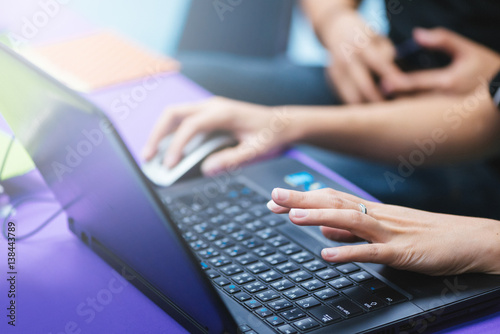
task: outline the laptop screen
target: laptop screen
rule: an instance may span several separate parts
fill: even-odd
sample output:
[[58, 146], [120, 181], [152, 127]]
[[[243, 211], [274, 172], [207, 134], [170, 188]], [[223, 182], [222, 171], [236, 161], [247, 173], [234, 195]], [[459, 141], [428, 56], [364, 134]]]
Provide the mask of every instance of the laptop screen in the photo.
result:
[[26, 62], [13, 52], [0, 45], [0, 111], [20, 141], [29, 153], [46, 182], [65, 209], [69, 218], [75, 221], [78, 234], [84, 234], [86, 239], [102, 245], [146, 280], [151, 286], [169, 299], [203, 326], [214, 332], [222, 332], [229, 319], [225, 308], [176, 230], [167, 219], [161, 203], [133, 160], [116, 131], [105, 116], [91, 104]]

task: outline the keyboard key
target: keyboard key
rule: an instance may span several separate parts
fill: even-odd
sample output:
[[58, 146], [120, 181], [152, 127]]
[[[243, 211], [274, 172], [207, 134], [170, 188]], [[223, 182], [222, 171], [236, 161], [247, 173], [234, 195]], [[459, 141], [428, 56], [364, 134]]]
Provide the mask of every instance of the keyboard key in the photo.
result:
[[230, 294], [234, 294], [241, 291], [241, 289], [236, 286], [232, 284], [230, 285], [228, 285], [224, 287], [224, 290]]
[[277, 272], [273, 270], [269, 271], [259, 275], [259, 278], [264, 281], [264, 282], [269, 283], [282, 278], [282, 275], [281, 275]]
[[183, 234], [183, 238], [188, 242], [192, 242], [198, 240], [198, 237], [192, 232], [187, 232]]
[[255, 217], [259, 218], [267, 214], [269, 214], [269, 209], [265, 206], [267, 205], [259, 204], [254, 206], [248, 211], [251, 212]]
[[224, 214], [225, 214], [229, 216], [234, 216], [240, 214], [242, 212], [242, 208], [237, 205], [233, 205], [233, 206], [227, 208], [223, 210]]
[[190, 243], [190, 247], [194, 250], [196, 251], [201, 250], [207, 248], [208, 248], [208, 244], [202, 241], [198, 240], [199, 241], [192, 242]]
[[341, 265], [336, 267], [337, 270], [345, 274], [348, 274], [361, 269], [356, 265], [352, 263], [348, 263], [348, 264]]
[[272, 311], [265, 307], [263, 307], [256, 310], [255, 313], [256, 314], [261, 317], [267, 317], [271, 315], [272, 315]]
[[238, 327], [241, 333], [244, 333], [250, 331], [251, 329], [248, 325], [244, 324], [242, 325], [241, 325]]
[[303, 289], [296, 287], [294, 288], [283, 292], [284, 295], [290, 299], [293, 300], [300, 298], [307, 295], [307, 294]]
[[256, 281], [255, 282], [244, 285], [243, 288], [250, 293], [256, 293], [265, 289], [267, 287], [260, 282]]
[[277, 236], [278, 235], [276, 231], [270, 228], [267, 228], [263, 230], [256, 233], [256, 235], [260, 238], [264, 240], [268, 240], [269, 239]]
[[264, 261], [268, 262], [269, 264], [274, 266], [285, 262], [288, 260], [284, 255], [280, 254], [275, 254], [265, 258]]
[[207, 232], [202, 235], [207, 239], [205, 240], [207, 240], [211, 242], [218, 240], [223, 238], [223, 236], [219, 231], [215, 230], [209, 232]]
[[292, 255], [300, 252], [304, 250], [296, 244], [288, 244], [290, 245], [283, 246], [279, 248], [279, 251], [285, 255]]
[[275, 227], [281, 225], [285, 223], [285, 220], [281, 217], [275, 214], [271, 214], [261, 218], [261, 219], [264, 223], [266, 226]]
[[207, 270], [211, 268], [206, 264], [206, 263], [202, 261], [201, 263], [200, 261], [200, 263], [202, 270]]
[[240, 256], [236, 258], [236, 261], [240, 263], [242, 265], [247, 265], [258, 261], [258, 258], [251, 254], [245, 254], [247, 255]]
[[347, 287], [352, 285], [353, 283], [346, 278], [344, 277], [340, 277], [342, 278], [339, 278], [329, 282], [330, 285], [336, 289], [339, 289]]
[[236, 232], [232, 234], [231, 233], [231, 237], [238, 242], [240, 242], [251, 238], [252, 236], [249, 232], [245, 231], [238, 231], [240, 232]]
[[225, 253], [231, 257], [235, 257], [241, 255], [246, 254], [246, 249], [241, 246], [236, 245], [225, 250]]
[[286, 279], [284, 279], [273, 283], [272, 282], [272, 287], [279, 291], [283, 291], [290, 288], [295, 286], [292, 282]]
[[258, 293], [255, 295], [260, 301], [265, 302], [273, 300], [279, 298], [280, 296], [278, 293], [272, 290], [267, 290]]
[[257, 255], [261, 257], [264, 257], [275, 253], [275, 249], [271, 247], [268, 246], [264, 246], [254, 250], [253, 252]]
[[235, 296], [236, 299], [241, 302], [244, 302], [251, 299], [251, 296], [244, 292], [239, 292], [241, 293], [237, 293]]
[[269, 244], [274, 247], [279, 247], [285, 245], [289, 243], [288, 239], [282, 236], [278, 236], [278, 237], [273, 238], [269, 240], [268, 241]]
[[237, 274], [243, 272], [242, 268], [239, 266], [235, 264], [231, 264], [222, 268], [221, 270], [225, 275], [229, 276]]
[[251, 309], [255, 309], [261, 307], [262, 305], [261, 303], [254, 299], [252, 299], [245, 302], [245, 305]]
[[303, 319], [296, 322], [294, 322], [294, 325], [302, 331], [305, 331], [316, 327], [319, 326], [319, 323], [311, 318], [305, 318], [307, 319]]
[[230, 239], [228, 238], [222, 238], [224, 239], [217, 240], [215, 243], [215, 245], [221, 249], [225, 249], [229, 247], [231, 247], [236, 244]]
[[296, 271], [300, 269], [300, 267], [295, 264], [291, 262], [287, 262], [276, 267], [277, 270], [284, 274], [288, 274], [292, 272]]
[[247, 265], [247, 269], [251, 271], [254, 274], [258, 274], [266, 271], [269, 270], [269, 267], [263, 263], [261, 262], [256, 262], [258, 263], [254, 263], [248, 266]]
[[328, 280], [332, 278], [334, 278], [340, 276], [340, 275], [336, 270], [329, 268], [316, 273], [316, 275], [320, 278], [324, 280]]
[[278, 299], [280, 300], [274, 301], [268, 304], [269, 307], [276, 311], [279, 311], [284, 310], [293, 306], [293, 304], [287, 300], [285, 299]]
[[344, 294], [362, 306], [366, 311], [370, 311], [378, 309], [384, 307], [385, 303], [379, 298], [373, 294], [368, 292], [360, 286], [355, 286], [357, 287], [350, 288], [343, 291]]
[[315, 293], [315, 297], [316, 296], [322, 300], [325, 300], [330, 299], [339, 295], [339, 293], [329, 288], [322, 290]]
[[241, 224], [245, 224], [253, 220], [255, 218], [249, 213], [244, 213], [235, 217], [234, 216], [234, 221], [235, 221]]
[[387, 287], [376, 292], [375, 295], [382, 299], [387, 303], [389, 304], [393, 304], [408, 300], [407, 299], [407, 298], [395, 290], [391, 288]]
[[335, 309], [336, 310], [345, 317], [349, 318], [360, 314], [364, 312], [362, 310], [360, 307], [356, 305], [352, 302], [342, 297], [339, 297], [329, 302], [327, 302], [327, 305]]
[[194, 231], [200, 234], [202, 234], [211, 230], [212, 228], [207, 224], [209, 223], [203, 223], [196, 225], [193, 227]]
[[230, 223], [228, 224], [227, 224], [220, 226], [220, 230], [224, 232], [225, 233], [230, 234], [238, 231], [241, 229], [238, 224], [234, 223]]
[[219, 274], [217, 271], [213, 270], [209, 270], [205, 272], [207, 273], [206, 274], [212, 279], [214, 279], [221, 276]]
[[296, 282], [302, 282], [311, 278], [313, 276], [305, 271], [300, 271], [289, 275], [289, 279], [290, 278]]
[[303, 263], [313, 260], [314, 258], [310, 253], [306, 252], [302, 252], [291, 256], [291, 258], [292, 260], [300, 264]]
[[227, 279], [223, 277], [219, 277], [219, 278], [214, 279], [214, 283], [217, 284], [217, 285], [222, 287], [227, 285], [230, 284], [230, 281]]
[[301, 286], [309, 291], [312, 291], [325, 287], [325, 284], [320, 281], [316, 279], [313, 279], [313, 280], [302, 283]]
[[253, 238], [248, 240], [247, 240], [242, 243], [245, 246], [250, 249], [254, 249], [263, 245], [264, 243], [259, 239]]
[[388, 287], [386, 284], [379, 280], [373, 280], [362, 284], [363, 287], [373, 293], [374, 293]]
[[223, 225], [223, 224], [228, 222], [228, 221], [225, 215], [222, 215], [220, 214], [215, 216], [210, 219], [210, 223], [213, 225]]
[[283, 334], [297, 334], [298, 332], [291, 326], [289, 325], [285, 325], [278, 328], [279, 332]]
[[315, 272], [322, 269], [326, 268], [326, 264], [322, 261], [318, 260], [314, 260], [314, 261], [304, 264], [304, 268], [310, 271]]
[[255, 221], [245, 224], [245, 229], [246, 229], [252, 232], [257, 232], [262, 230], [266, 228], [266, 226], [263, 222], [259, 220], [255, 220]]
[[283, 312], [280, 315], [285, 319], [289, 321], [293, 321], [293, 320], [301, 318], [306, 316], [305, 312], [298, 308], [293, 308], [293, 309]]
[[220, 253], [215, 249], [211, 247], [204, 250], [199, 251], [198, 253], [202, 258], [207, 259], [215, 257], [220, 255]]
[[305, 309], [313, 308], [314, 307], [320, 305], [320, 302], [315, 299], [316, 298], [310, 297], [309, 297], [299, 300], [296, 302], [297, 306], [301, 307]]
[[214, 258], [213, 258], [209, 260], [210, 264], [214, 266], [215, 267], [221, 267], [231, 263], [231, 260], [223, 256], [218, 257]]
[[373, 277], [372, 275], [364, 271], [363, 271], [356, 273], [349, 276], [351, 279], [358, 283], [359, 283], [372, 279]]
[[278, 326], [284, 324], [284, 320], [278, 316], [271, 316], [266, 319], [267, 322], [273, 326]]
[[342, 318], [339, 314], [328, 307], [323, 305], [320, 306], [315, 308], [309, 311], [313, 317], [320, 321], [322, 323], [326, 325], [342, 319]]
[[253, 276], [247, 273], [243, 273], [232, 277], [232, 280], [236, 283], [241, 285], [244, 284], [254, 281], [255, 279]]

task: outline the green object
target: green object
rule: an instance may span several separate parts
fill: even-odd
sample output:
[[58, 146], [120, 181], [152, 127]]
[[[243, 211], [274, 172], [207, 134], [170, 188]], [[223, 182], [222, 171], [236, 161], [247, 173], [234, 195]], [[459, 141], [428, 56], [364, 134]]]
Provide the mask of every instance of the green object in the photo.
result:
[[24, 174], [34, 169], [35, 165], [29, 155], [19, 142], [16, 140], [13, 144], [10, 151], [6, 161], [4, 162], [6, 153], [9, 145], [12, 139], [11, 135], [8, 134], [0, 130], [0, 166], [5, 163], [4, 169], [2, 174], [0, 177], [2, 181], [6, 179]]

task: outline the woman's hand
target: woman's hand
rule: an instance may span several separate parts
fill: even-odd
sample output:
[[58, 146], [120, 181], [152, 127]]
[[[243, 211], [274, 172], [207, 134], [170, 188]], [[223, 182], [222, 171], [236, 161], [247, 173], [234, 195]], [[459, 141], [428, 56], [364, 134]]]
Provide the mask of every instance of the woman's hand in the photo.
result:
[[354, 104], [366, 102], [379, 102], [386, 99], [374, 78], [374, 74], [382, 79], [403, 74], [394, 62], [396, 53], [395, 48], [388, 38], [377, 33], [367, 24], [355, 9], [335, 13], [332, 19], [325, 20], [325, 24], [321, 30], [321, 39], [333, 59], [328, 69], [328, 76], [332, 80], [339, 95], [346, 104]]
[[[363, 238], [368, 244], [354, 245], [323, 249], [322, 255], [325, 260], [333, 262], [368, 262], [385, 264], [398, 269], [414, 271], [431, 275], [447, 275], [471, 272], [480, 272], [500, 275], [500, 222], [492, 220], [431, 213], [417, 210], [371, 202], [351, 195], [330, 189], [325, 189], [308, 192], [299, 192], [276, 188], [272, 193], [272, 199], [267, 205], [274, 213], [288, 213], [293, 223], [301, 226], [320, 225], [325, 236], [336, 241], [356, 241]], [[363, 203], [367, 208], [367, 214], [361, 212], [359, 203]]]
[[452, 58], [451, 64], [444, 68], [416, 71], [390, 77], [382, 80], [382, 85], [387, 94], [416, 93], [430, 91], [442, 93], [453, 93], [457, 94], [470, 92], [480, 85], [491, 80], [500, 69], [500, 55], [484, 46], [444, 28], [428, 29], [416, 28], [413, 34], [415, 41], [425, 49], [444, 51]]
[[205, 160], [202, 166], [202, 170], [205, 175], [213, 175], [227, 168], [232, 168], [278, 150], [294, 141], [298, 132], [294, 130], [293, 121], [293, 113], [289, 113], [284, 107], [278, 108], [273, 108], [235, 101], [219, 97], [215, 97], [201, 103], [175, 107], [167, 109], [157, 123], [143, 152], [144, 159], [151, 160], [157, 152], [158, 143], [169, 133], [176, 132], [174, 137], [165, 156], [165, 166], [174, 167], [182, 158], [182, 151], [186, 144], [198, 133], [209, 133], [219, 130], [228, 131], [236, 138], [239, 143], [236, 147], [231, 147], [213, 154]]

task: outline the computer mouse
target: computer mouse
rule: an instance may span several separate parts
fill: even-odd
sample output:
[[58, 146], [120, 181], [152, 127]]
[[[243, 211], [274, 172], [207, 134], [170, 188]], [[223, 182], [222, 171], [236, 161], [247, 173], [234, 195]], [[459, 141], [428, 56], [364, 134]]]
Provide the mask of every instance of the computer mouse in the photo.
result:
[[166, 187], [171, 185], [178, 181], [189, 177], [200, 176], [201, 172], [200, 168], [202, 163], [206, 157], [215, 152], [227, 147], [234, 146], [236, 142], [235, 138], [227, 133], [218, 132], [207, 134], [197, 134], [185, 147], [183, 151], [184, 158], [175, 166], [169, 169], [163, 163], [165, 155], [174, 136], [174, 134], [169, 135], [162, 140], [158, 147], [158, 152], [154, 158], [142, 165], [142, 169], [145, 175], [155, 184], [162, 187]]

